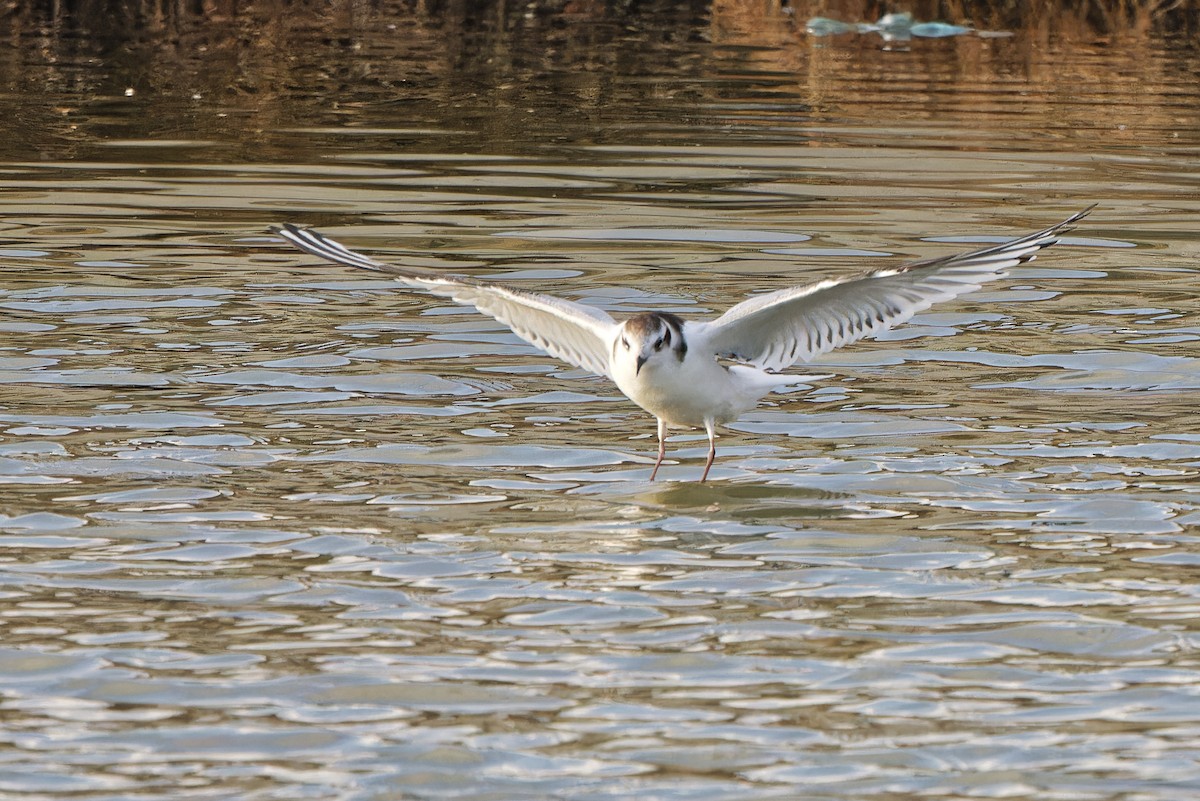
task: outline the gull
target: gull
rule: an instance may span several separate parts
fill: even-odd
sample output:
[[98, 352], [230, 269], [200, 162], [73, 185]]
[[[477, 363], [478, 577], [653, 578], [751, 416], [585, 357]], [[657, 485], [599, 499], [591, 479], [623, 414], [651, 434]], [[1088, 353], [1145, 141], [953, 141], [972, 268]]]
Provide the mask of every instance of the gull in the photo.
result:
[[613, 381], [625, 396], [657, 419], [658, 453], [650, 478], [653, 482], [664, 459], [667, 427], [704, 428], [709, 446], [701, 482], [706, 481], [715, 457], [716, 428], [735, 421], [772, 391], [795, 384], [799, 377], [778, 371], [899, 325], [932, 305], [979, 289], [983, 283], [1005, 277], [1007, 269], [1030, 261], [1092, 210], [1094, 205], [1054, 225], [1010, 241], [953, 255], [922, 260], [841, 279], [831, 279], [750, 296], [711, 321], [686, 320], [672, 313], [646, 310], [619, 321], [601, 309], [542, 293], [423, 268], [384, 263], [354, 251], [312, 229], [287, 224], [270, 229], [301, 250], [336, 263], [394, 275], [401, 284], [468, 305], [508, 326], [518, 337], [554, 357]]

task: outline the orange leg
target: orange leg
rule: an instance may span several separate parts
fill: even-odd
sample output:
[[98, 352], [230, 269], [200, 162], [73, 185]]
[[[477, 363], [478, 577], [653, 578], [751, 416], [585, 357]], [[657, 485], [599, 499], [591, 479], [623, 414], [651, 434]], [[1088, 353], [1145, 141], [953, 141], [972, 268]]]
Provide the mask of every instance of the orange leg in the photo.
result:
[[665, 452], [665, 446], [666, 424], [662, 419], [658, 419], [658, 452], [657, 459], [649, 480], [654, 481], [659, 468], [664, 458]]
[[700, 482], [704, 482], [707, 478], [715, 457], [715, 422], [708, 421], [705, 425], [709, 440], [709, 447], [706, 464]]

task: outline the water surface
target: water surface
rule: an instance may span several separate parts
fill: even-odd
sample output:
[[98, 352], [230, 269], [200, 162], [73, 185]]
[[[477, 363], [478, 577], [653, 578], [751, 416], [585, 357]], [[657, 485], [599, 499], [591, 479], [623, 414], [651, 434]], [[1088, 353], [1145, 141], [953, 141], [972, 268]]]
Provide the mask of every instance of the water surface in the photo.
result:
[[[1193, 45], [1164, 36], [957, 38], [886, 48], [878, 40], [807, 37], [801, 15], [656, 7], [633, 13], [463, 19], [387, 8], [338, 19], [287, 18], [239, 41], [237, 24], [188, 27], [118, 57], [98, 38], [25, 32], [5, 65], [4, 102], [18, 131], [0, 144], [4, 243], [0, 243], [0, 593], [0, 793], [48, 798], [947, 799], [1177, 799], [1200, 793], [1198, 642], [1196, 274], [1200, 105]], [[797, 371], [810, 377], [724, 432], [710, 483], [696, 485], [706, 446], [702, 432], [679, 432], [653, 484], [654, 422], [607, 383], [538, 354], [488, 318], [286, 249], [265, 231], [283, 220], [312, 225], [375, 255], [557, 293], [622, 314], [655, 307], [704, 317], [751, 293], [997, 241], [1052, 223], [1094, 202], [1100, 206], [1070, 238], [1007, 280]]]

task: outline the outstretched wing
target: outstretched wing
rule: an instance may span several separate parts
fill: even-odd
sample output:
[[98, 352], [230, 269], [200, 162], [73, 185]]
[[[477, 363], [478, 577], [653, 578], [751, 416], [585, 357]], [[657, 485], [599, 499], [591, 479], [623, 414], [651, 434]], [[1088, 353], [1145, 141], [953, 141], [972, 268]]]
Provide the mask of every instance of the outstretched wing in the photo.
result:
[[856, 278], [825, 281], [802, 287], [795, 287], [755, 296], [736, 305], [714, 321], [694, 325], [692, 337], [698, 337], [719, 356], [737, 359], [764, 369], [780, 370], [901, 324], [935, 303], [980, 289], [981, 284], [1004, 276], [1007, 269], [1032, 260], [1040, 250], [1056, 243], [1059, 236], [1092, 210], [1092, 206], [1055, 225], [1012, 241], [956, 255], [913, 262], [894, 269], [878, 270]]
[[604, 311], [563, 299], [486, 282], [464, 276], [445, 275], [429, 270], [380, 262], [351, 250], [313, 230], [286, 224], [271, 229], [296, 247], [315, 256], [346, 265], [391, 274], [405, 284], [474, 307], [480, 312], [505, 324], [524, 340], [557, 358], [600, 375], [610, 377], [609, 354], [617, 332], [617, 323]]

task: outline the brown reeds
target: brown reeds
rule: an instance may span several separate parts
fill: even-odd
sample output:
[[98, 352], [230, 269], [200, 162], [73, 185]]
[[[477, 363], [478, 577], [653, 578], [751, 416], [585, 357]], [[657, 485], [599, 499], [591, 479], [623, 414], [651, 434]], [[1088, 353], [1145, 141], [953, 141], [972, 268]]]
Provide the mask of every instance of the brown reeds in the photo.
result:
[[888, 12], [907, 11], [922, 20], [942, 20], [987, 29], [1044, 31], [1062, 29], [1108, 34], [1130, 31], [1189, 32], [1197, 30], [1200, 19], [1200, 0], [712, 0], [663, 0], [634, 6], [613, 0], [539, 0], [535, 2], [503, 3], [485, 0], [0, 0], [0, 18], [18, 24], [55, 24], [74, 21], [96, 29], [106, 22], [116, 27], [160, 30], [180, 24], [218, 22], [264, 14], [327, 19], [331, 16], [417, 15], [451, 24], [463, 24], [475, 20], [536, 15], [617, 19], [636, 13], [645, 13], [646, 5], [682, 9], [691, 17], [705, 14], [711, 6], [725, 14], [742, 12], [752, 16], [785, 12], [801, 21], [818, 15], [852, 22], [871, 21]]

